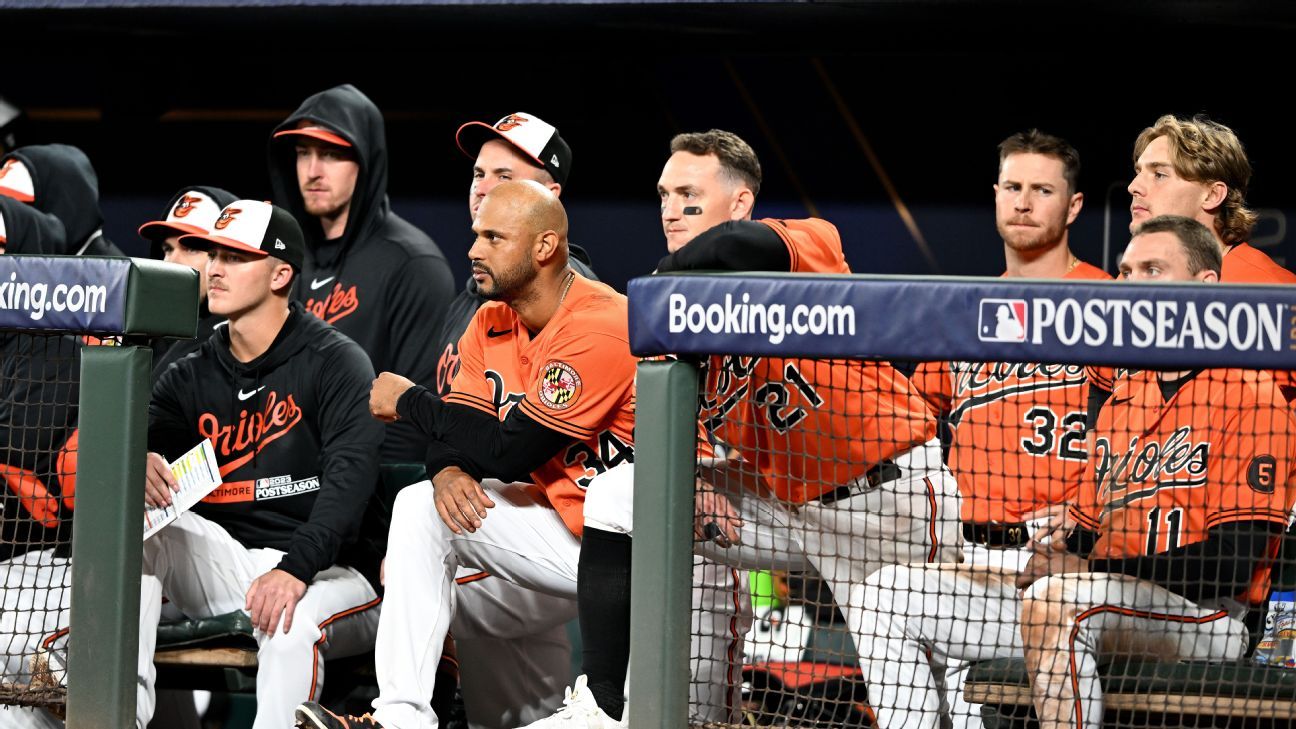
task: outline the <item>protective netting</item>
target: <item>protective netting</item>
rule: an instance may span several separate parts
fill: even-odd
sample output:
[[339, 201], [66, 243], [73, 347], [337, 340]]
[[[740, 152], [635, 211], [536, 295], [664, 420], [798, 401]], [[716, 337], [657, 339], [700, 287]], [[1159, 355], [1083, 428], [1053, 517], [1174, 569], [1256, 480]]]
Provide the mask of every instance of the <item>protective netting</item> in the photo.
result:
[[0, 652], [5, 670], [0, 682], [0, 703], [31, 706], [56, 706], [65, 698], [66, 644], [71, 585], [70, 551], [77, 457], [77, 409], [80, 342], [75, 337], [0, 331], [3, 378], [0, 382], [0, 468], [4, 474], [3, 521], [0, 530], [0, 569], [4, 582], [3, 603], [0, 609]]
[[1268, 722], [1285, 725], [1296, 717], [1296, 615], [1291, 592], [1296, 573], [1279, 557], [1296, 499], [1296, 421], [1284, 395], [1288, 374], [1254, 369], [1145, 369], [1057, 364], [927, 361], [915, 363], [714, 355], [703, 365], [700, 414], [717, 454], [699, 467], [692, 623], [690, 717], [698, 725], [961, 727], [1041, 720], [1040, 726], [1168, 726]]

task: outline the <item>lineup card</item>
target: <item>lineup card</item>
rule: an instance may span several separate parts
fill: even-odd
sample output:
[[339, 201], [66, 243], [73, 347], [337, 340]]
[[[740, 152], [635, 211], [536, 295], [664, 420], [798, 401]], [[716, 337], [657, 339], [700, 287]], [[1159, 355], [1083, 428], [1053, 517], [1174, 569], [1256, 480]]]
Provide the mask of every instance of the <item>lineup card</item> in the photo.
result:
[[160, 508], [145, 505], [143, 539], [147, 539], [173, 521], [221, 484], [222, 480], [212, 445], [210, 440], [205, 439], [196, 446], [168, 466], [179, 484], [179, 491], [174, 493], [171, 506]]

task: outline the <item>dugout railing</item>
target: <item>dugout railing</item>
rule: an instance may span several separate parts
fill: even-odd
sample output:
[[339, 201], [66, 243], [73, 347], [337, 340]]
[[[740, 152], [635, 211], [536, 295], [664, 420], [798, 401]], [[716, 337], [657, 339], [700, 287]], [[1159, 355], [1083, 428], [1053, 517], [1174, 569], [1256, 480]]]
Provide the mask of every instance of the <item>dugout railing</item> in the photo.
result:
[[[88, 343], [80, 349], [78, 445], [75, 452], [77, 483], [74, 535], [72, 539], [70, 631], [65, 681], [67, 724], [71, 729], [132, 726], [134, 718], [147, 409], [151, 391], [152, 337], [191, 338], [195, 335], [198, 311], [198, 275], [189, 268], [145, 259], [0, 255], [0, 329], [39, 336], [62, 334], [81, 336]], [[13, 703], [28, 703], [19, 695], [10, 695]]]
[[[1253, 370], [1296, 370], [1296, 292], [1282, 287], [1191, 284], [1142, 285], [1122, 282], [1076, 282], [930, 277], [693, 274], [635, 279], [629, 286], [631, 347], [635, 355], [654, 358], [640, 364], [638, 377], [630, 687], [628, 721], [636, 728], [689, 726], [690, 661], [690, 581], [694, 540], [694, 480], [697, 473], [700, 363], [715, 355], [919, 362], [959, 360], [977, 362], [1052, 363], [1152, 370], [1232, 367]], [[1275, 696], [1296, 710], [1296, 680], [1282, 668], [1267, 679], [1246, 679], [1246, 672], [1228, 671], [1232, 683], [1208, 678], [1218, 673], [1191, 668], [1174, 674], [1175, 691], [1215, 697], [1226, 691], [1236, 714], [1246, 715], [1247, 680], [1268, 682], [1254, 687], [1260, 716], [1273, 716]], [[1172, 696], [1151, 711], [1183, 713]], [[1208, 715], [1210, 702], [1196, 701], [1194, 709]], [[1191, 309], [1197, 326], [1183, 326]], [[1153, 665], [1145, 672], [1164, 678]], [[1146, 698], [1137, 707], [1149, 711]]]

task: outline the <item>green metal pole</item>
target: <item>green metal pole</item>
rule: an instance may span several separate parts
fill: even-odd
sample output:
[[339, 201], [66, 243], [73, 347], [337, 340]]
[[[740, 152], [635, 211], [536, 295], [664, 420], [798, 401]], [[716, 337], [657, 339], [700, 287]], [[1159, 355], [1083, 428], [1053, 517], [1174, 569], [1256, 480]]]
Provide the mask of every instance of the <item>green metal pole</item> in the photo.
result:
[[147, 409], [151, 393], [150, 380], [151, 350], [137, 346], [92, 346], [83, 348], [80, 379], [78, 481], [72, 555], [73, 575], [68, 666], [67, 729], [122, 729], [135, 726], [136, 685]]
[[681, 729], [688, 724], [689, 653], [692, 556], [693, 486], [696, 468], [698, 368], [686, 362], [642, 362], [638, 367], [637, 391], [634, 525], [632, 576], [631, 696], [629, 703], [629, 726], [639, 729]]

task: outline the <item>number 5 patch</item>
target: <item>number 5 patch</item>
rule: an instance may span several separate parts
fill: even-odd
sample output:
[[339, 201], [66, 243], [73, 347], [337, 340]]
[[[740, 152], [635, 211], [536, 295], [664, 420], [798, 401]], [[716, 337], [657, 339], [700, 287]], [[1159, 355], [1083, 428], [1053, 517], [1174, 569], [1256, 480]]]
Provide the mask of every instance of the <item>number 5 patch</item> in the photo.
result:
[[539, 398], [544, 405], [553, 410], [563, 410], [568, 408], [576, 402], [582, 390], [582, 382], [580, 377], [571, 366], [563, 362], [551, 362], [545, 366], [539, 385]]
[[1248, 485], [1255, 491], [1266, 494], [1273, 494], [1275, 489], [1276, 461], [1275, 457], [1268, 455], [1262, 455], [1254, 458], [1249, 466], [1247, 474]]

